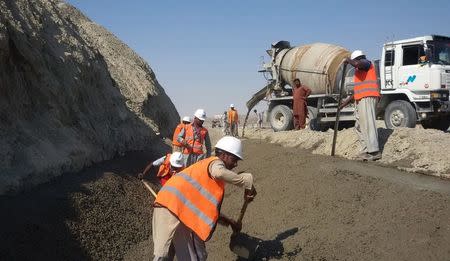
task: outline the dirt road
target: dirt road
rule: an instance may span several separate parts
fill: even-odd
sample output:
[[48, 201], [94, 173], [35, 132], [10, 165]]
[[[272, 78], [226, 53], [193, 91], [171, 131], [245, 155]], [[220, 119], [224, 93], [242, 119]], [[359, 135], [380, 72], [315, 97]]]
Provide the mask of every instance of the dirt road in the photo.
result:
[[[246, 159], [240, 163], [238, 169], [253, 172], [256, 178], [257, 198], [249, 206], [244, 220], [243, 232], [262, 240], [258, 260], [278, 259], [283, 260], [450, 260], [450, 181], [403, 172], [387, 167], [312, 154], [308, 151], [296, 148], [287, 148], [254, 140], [245, 141], [244, 155]], [[0, 198], [0, 230], [0, 260], [120, 260], [148, 260], [152, 257], [151, 228], [151, 197], [139, 181], [130, 176], [142, 168], [148, 160], [158, 156], [142, 153], [134, 153], [122, 158], [103, 163], [80, 173], [65, 176], [50, 184], [44, 185], [20, 195]], [[228, 248], [230, 229], [219, 226], [212, 239], [207, 245], [210, 260], [237, 260]], [[222, 212], [236, 218], [242, 202], [243, 191], [228, 186]]]

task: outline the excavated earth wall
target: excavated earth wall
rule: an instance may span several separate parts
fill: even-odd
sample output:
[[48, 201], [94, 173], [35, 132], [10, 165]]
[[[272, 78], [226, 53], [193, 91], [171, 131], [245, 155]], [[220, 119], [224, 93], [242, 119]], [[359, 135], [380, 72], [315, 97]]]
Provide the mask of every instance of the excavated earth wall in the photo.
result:
[[45, 182], [65, 172], [75, 172], [95, 162], [107, 160], [126, 151], [146, 149], [150, 147], [154, 150], [162, 146], [161, 139], [157, 138], [157, 133], [168, 137], [179, 120], [179, 116], [173, 104], [162, 88], [149, 65], [125, 44], [101, 26], [91, 21], [75, 8], [62, 1], [56, 0], [0, 0], [0, 194], [11, 192]]

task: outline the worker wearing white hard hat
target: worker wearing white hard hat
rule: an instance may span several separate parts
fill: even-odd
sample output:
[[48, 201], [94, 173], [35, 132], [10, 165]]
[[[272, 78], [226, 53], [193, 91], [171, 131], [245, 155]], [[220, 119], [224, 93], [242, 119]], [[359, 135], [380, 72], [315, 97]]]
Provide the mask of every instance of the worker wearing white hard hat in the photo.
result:
[[191, 123], [191, 118], [189, 116], [185, 116], [182, 118], [182, 122], [186, 124]]
[[181, 145], [183, 156], [185, 160], [185, 168], [200, 160], [209, 157], [211, 154], [211, 144], [208, 130], [202, 126], [206, 118], [206, 112], [202, 109], [197, 109], [194, 114], [194, 121], [190, 124], [186, 125], [184, 129], [180, 131], [177, 137], [177, 142]]
[[350, 102], [355, 101], [355, 129], [359, 137], [361, 151], [358, 157], [364, 161], [374, 161], [382, 158], [379, 146], [376, 122], [376, 106], [380, 97], [380, 93], [377, 74], [373, 63], [366, 59], [364, 52], [360, 50], [356, 50], [352, 52], [350, 58], [345, 58], [344, 63], [349, 64], [355, 68], [354, 78], [353, 76], [354, 88], [353, 95], [349, 96], [340, 106], [340, 108], [347, 106]]
[[230, 104], [230, 108], [227, 113], [228, 121], [229, 126], [231, 135], [235, 137], [238, 137], [238, 126], [239, 122], [238, 111], [235, 109], [234, 104]]
[[230, 225], [235, 232], [240, 232], [242, 225], [219, 213], [225, 191], [225, 182], [244, 188], [244, 201], [251, 202], [257, 194], [253, 184], [253, 175], [249, 173], [237, 174], [231, 170], [237, 166], [238, 161], [243, 159], [242, 148], [242, 142], [235, 137], [225, 136], [218, 141], [215, 147], [215, 155], [194, 164], [181, 172], [168, 181], [158, 194], [154, 206], [152, 228], [154, 247], [154, 260], [164, 260], [168, 257], [169, 247], [172, 242], [178, 260], [206, 260], [207, 256], [205, 241], [210, 239], [218, 222], [225, 225]]
[[141, 179], [149, 172], [152, 167], [159, 167], [157, 174], [157, 177], [160, 181], [161, 185], [163, 185], [176, 173], [183, 169], [183, 163], [184, 163], [182, 154], [179, 152], [175, 152], [171, 154], [166, 154], [166, 155], [156, 160], [149, 163], [145, 168], [143, 172], [138, 174], [138, 177]]
[[184, 129], [191, 123], [191, 118], [188, 116], [184, 116], [182, 119], [181, 123], [178, 124], [175, 129], [173, 134], [172, 143], [172, 152], [182, 152], [182, 150], [183, 148], [181, 143], [177, 141], [179, 133]]

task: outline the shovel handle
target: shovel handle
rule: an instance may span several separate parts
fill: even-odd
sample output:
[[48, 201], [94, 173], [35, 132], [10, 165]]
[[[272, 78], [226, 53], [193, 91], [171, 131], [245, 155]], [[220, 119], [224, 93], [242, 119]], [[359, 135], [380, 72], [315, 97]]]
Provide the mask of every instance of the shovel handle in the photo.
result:
[[152, 195], [156, 198], [156, 194], [157, 195], [155, 191], [154, 191], [146, 181], [142, 180], [141, 180], [145, 187], [150, 191]]
[[249, 202], [248, 200], [245, 200], [243, 205], [241, 209], [239, 217], [237, 221], [238, 224], [241, 224]]

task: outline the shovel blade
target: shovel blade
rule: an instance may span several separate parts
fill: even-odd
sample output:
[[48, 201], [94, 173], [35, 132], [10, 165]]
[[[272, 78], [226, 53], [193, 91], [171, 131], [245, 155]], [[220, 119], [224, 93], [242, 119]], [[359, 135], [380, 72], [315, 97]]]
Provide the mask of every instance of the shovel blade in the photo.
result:
[[244, 258], [248, 260], [252, 260], [254, 258], [257, 251], [259, 247], [261, 240], [243, 233], [233, 233], [231, 237], [229, 246], [231, 251], [237, 255], [238, 256]]

